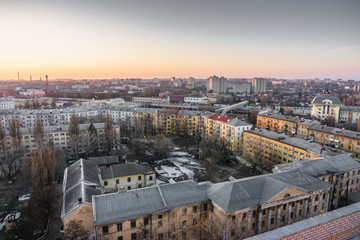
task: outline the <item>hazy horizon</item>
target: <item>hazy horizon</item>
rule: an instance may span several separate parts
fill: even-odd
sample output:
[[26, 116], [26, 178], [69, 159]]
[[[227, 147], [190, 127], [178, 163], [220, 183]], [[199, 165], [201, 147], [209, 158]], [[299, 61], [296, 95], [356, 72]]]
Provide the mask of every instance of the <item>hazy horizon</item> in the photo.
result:
[[238, 1], [234, 0], [220, 1], [211, 0], [185, 1], [158, 0], [148, 1], [111, 0], [107, 1], [83, 0], [72, 1], [18, 0], [0, 0], [0, 79], [4, 80], [17, 79], [18, 71], [22, 79], [28, 80], [30, 76], [34, 79], [44, 78], [47, 73], [50, 79], [63, 78], [86, 79], [133, 78], [169, 78], [173, 76], [181, 78], [193, 77], [203, 79], [213, 75], [224, 76], [228, 78], [243, 78], [264, 77], [290, 79], [303, 79], [322, 78], [360, 80], [360, 1], [355, 0], [343, 1], [306, 1], [278, 0], [272, 1], [258, 0]]

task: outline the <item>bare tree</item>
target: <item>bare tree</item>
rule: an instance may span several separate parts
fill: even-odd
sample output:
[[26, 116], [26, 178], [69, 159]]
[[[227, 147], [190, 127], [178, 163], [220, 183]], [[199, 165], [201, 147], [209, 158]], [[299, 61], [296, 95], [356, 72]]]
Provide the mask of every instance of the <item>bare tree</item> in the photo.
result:
[[74, 220], [70, 220], [68, 224], [66, 225], [65, 238], [67, 239], [76, 240], [80, 238], [81, 239], [88, 239], [89, 232], [86, 230], [82, 224], [83, 221], [82, 220], [72, 219]]
[[94, 125], [91, 123], [88, 128], [88, 130], [81, 133], [81, 139], [82, 143], [85, 153], [86, 157], [92, 156], [96, 156], [99, 147], [98, 144], [98, 134], [96, 129]]
[[42, 146], [44, 141], [44, 131], [43, 126], [40, 115], [39, 114], [36, 118], [34, 128], [33, 130], [36, 143], [39, 145], [37, 146]]
[[[3, 175], [8, 179], [9, 183], [12, 183], [13, 177], [15, 176], [17, 169], [20, 164], [20, 160], [23, 155], [23, 150], [20, 145], [21, 134], [18, 122], [13, 119], [10, 122], [10, 132], [11, 136], [7, 137], [5, 131], [0, 122], [0, 150], [1, 148], [0, 157], [0, 169]], [[8, 138], [9, 142], [10, 143], [6, 143]]]
[[36, 215], [45, 220], [51, 210], [51, 206], [55, 197], [54, 195], [55, 191], [53, 183], [55, 176], [55, 172], [57, 161], [52, 149], [48, 147], [49, 148], [40, 148], [36, 150], [32, 153], [31, 159], [31, 177], [33, 190], [30, 204], [33, 215]]
[[73, 114], [72, 115], [70, 119], [69, 130], [72, 149], [75, 154], [75, 158], [78, 159], [79, 151], [79, 147], [78, 143], [80, 131], [79, 128], [79, 120], [77, 115]]
[[113, 138], [112, 123], [109, 114], [107, 114], [104, 120], [104, 133], [105, 143], [104, 150], [108, 153], [110, 153], [112, 149], [113, 145]]

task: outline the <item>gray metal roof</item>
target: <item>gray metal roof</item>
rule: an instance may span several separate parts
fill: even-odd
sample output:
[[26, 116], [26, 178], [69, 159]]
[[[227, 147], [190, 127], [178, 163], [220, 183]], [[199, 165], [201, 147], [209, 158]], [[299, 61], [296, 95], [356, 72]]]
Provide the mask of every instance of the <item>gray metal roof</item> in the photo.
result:
[[252, 124], [246, 122], [235, 118], [236, 119], [233, 119], [227, 123], [228, 125], [235, 126], [252, 126]]
[[[102, 194], [100, 176], [99, 172], [95, 164], [87, 160], [80, 159], [65, 169], [63, 187], [63, 203], [61, 213], [61, 218], [82, 204], [85, 203], [92, 204], [92, 195], [97, 195]], [[78, 198], [80, 198], [83, 200], [79, 203]]]
[[285, 189], [291, 186], [306, 191], [311, 191], [329, 188], [331, 184], [322, 181], [314, 177], [309, 176], [299, 171], [292, 171], [283, 173], [268, 175], [263, 175], [255, 177], [247, 178], [236, 181], [215, 184], [210, 187], [209, 194], [209, 198], [225, 211], [230, 212], [265, 203]]
[[329, 133], [335, 135], [347, 137], [351, 138], [358, 139], [360, 140], [360, 132], [348, 130], [338, 128], [315, 124], [315, 125], [310, 126], [309, 129], [318, 131], [323, 132]]
[[341, 106], [340, 111], [341, 112], [360, 112], [360, 107], [352, 106]]
[[263, 129], [255, 129], [248, 132], [271, 139], [296, 147], [318, 154], [322, 153], [321, 152], [322, 147], [321, 145], [317, 143], [311, 142], [301, 139], [291, 137], [287, 135], [278, 133], [271, 131]]
[[95, 225], [100, 225], [146, 215], [150, 214], [154, 214], [170, 210], [171, 208], [181, 206], [197, 203], [209, 200], [206, 193], [209, 186], [208, 184], [198, 184], [191, 180], [181, 182], [172, 184], [165, 184], [132, 190], [124, 192], [94, 196], [93, 199]]
[[325, 100], [329, 100], [332, 101], [332, 105], [342, 105], [342, 103], [338, 97], [328, 94], [323, 94], [325, 95], [320, 95], [315, 97], [312, 102], [314, 104], [323, 104], [324, 99]]
[[147, 174], [156, 173], [150, 167], [144, 166], [138, 163], [132, 162], [131, 163], [119, 164], [115, 165], [111, 165], [107, 167], [101, 167], [101, 175], [103, 179], [108, 179], [126, 176], [142, 174]]
[[101, 157], [89, 157], [89, 159], [88, 160], [93, 163], [101, 165], [115, 164], [119, 164], [120, 163], [118, 157], [119, 156], [103, 156]]

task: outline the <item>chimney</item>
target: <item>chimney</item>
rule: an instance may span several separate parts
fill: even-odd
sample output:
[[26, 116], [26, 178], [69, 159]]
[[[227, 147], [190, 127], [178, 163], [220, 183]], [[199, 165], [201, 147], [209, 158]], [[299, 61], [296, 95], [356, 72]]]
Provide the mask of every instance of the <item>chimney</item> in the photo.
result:
[[78, 203], [81, 204], [82, 202], [82, 198], [80, 196], [78, 199]]
[[46, 93], [49, 93], [49, 88], [48, 79], [48, 75], [46, 75]]

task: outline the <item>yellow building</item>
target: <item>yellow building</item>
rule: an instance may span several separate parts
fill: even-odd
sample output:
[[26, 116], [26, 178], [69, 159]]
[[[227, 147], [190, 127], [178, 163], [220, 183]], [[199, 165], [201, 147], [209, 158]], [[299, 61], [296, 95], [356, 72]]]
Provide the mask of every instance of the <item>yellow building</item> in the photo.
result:
[[356, 131], [352, 131], [338, 128], [331, 127], [320, 125], [314, 125], [309, 128], [309, 135], [311, 139], [315, 142], [319, 143], [336, 148], [342, 149], [346, 151], [351, 152], [354, 157], [359, 158], [360, 156], [360, 133]]
[[282, 132], [288, 135], [297, 137], [303, 139], [308, 139], [309, 135], [308, 128], [315, 124], [319, 124], [321, 123], [315, 120], [303, 119], [303, 118], [287, 116], [279, 114], [258, 114], [257, 117], [257, 128], [260, 128], [278, 132]]
[[316, 143], [311, 143], [307, 141], [290, 137], [284, 134], [281, 134], [263, 129], [256, 129], [254, 130], [244, 132], [243, 149], [243, 154], [245, 158], [258, 164], [262, 163], [267, 168], [271, 168], [272, 165], [290, 162], [294, 160], [302, 160], [320, 157], [324, 150], [322, 146]]
[[115, 192], [129, 190], [138, 188], [147, 187], [156, 184], [156, 175], [154, 171], [149, 167], [144, 166], [140, 164], [132, 162], [133, 163], [118, 164], [102, 167], [100, 169], [102, 179], [103, 187], [105, 193], [110, 192]]
[[[242, 239], [259, 233], [278, 228], [327, 211], [329, 196], [332, 185], [315, 178], [297, 172], [266, 175], [214, 184], [209, 182], [197, 183], [191, 180], [117, 193], [102, 195], [93, 197], [95, 235], [96, 239], [122, 240], [151, 239]], [[108, 204], [112, 202], [112, 208]]]

